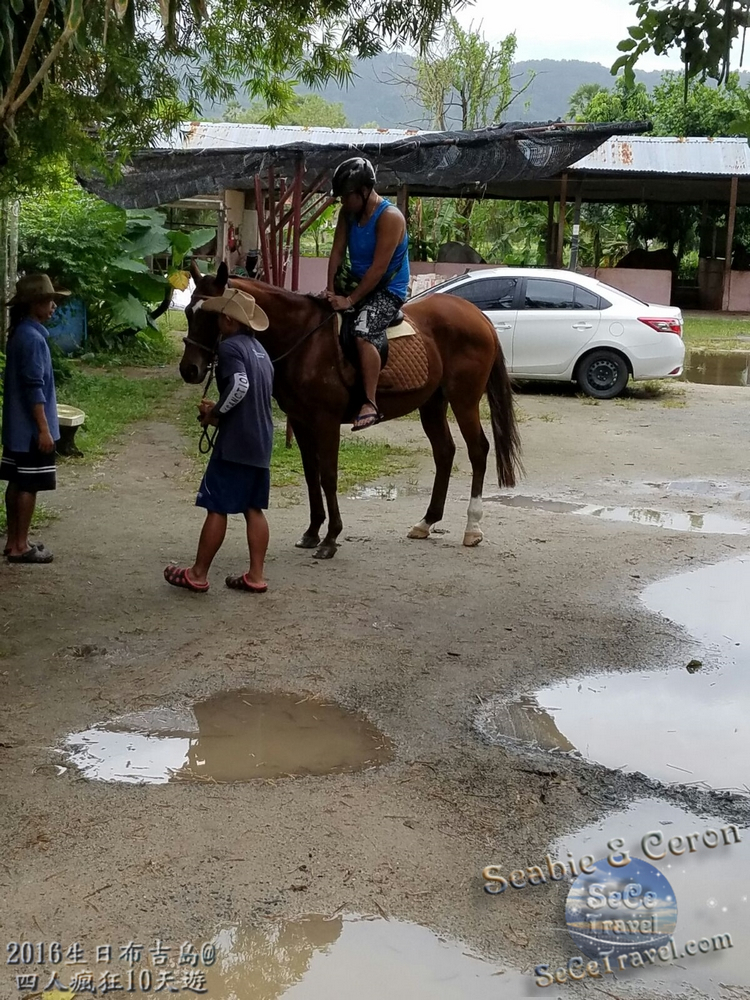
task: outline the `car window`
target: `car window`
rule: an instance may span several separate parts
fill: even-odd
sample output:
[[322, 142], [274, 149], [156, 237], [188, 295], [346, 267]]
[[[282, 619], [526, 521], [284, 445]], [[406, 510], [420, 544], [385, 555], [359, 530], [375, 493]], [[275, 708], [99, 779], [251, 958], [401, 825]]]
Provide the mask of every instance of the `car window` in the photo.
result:
[[484, 311], [496, 311], [512, 309], [514, 301], [518, 278], [503, 277], [501, 278], [481, 278], [466, 282], [458, 287], [449, 289], [451, 294], [471, 302]]
[[589, 309], [596, 310], [601, 308], [600, 297], [584, 287], [576, 286], [575, 297], [575, 306], [579, 309]]
[[597, 282], [606, 293], [610, 294], [614, 291], [620, 296], [642, 305], [649, 305], [644, 301], [620, 289], [616, 289], [602, 282]]
[[550, 279], [531, 278], [527, 280], [524, 307], [528, 309], [543, 309], [547, 310], [572, 309], [576, 308], [575, 297], [576, 287], [571, 283]]

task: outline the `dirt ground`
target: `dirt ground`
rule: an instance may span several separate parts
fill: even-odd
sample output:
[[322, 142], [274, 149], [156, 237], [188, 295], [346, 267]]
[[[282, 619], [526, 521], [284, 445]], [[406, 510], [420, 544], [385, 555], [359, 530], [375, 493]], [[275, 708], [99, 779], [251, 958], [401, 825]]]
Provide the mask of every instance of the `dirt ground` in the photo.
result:
[[[51, 567], [0, 566], [0, 925], [4, 941], [79, 941], [210, 938], [223, 926], [344, 909], [412, 921], [465, 943], [512, 972], [530, 973], [540, 960], [555, 961], [573, 953], [561, 927], [564, 886], [492, 898], [482, 892], [481, 868], [492, 862], [510, 870], [538, 862], [559, 837], [654, 789], [648, 782], [565, 759], [526, 759], [478, 740], [471, 723], [480, 698], [522, 692], [588, 670], [626, 670], [688, 662], [697, 647], [678, 627], [645, 612], [637, 596], [649, 582], [750, 549], [750, 537], [694, 534], [486, 504], [481, 547], [461, 548], [468, 493], [467, 459], [460, 447], [442, 534], [411, 542], [405, 533], [424, 514], [433, 467], [422, 450], [395, 500], [343, 498], [344, 539], [335, 560], [322, 563], [292, 545], [307, 523], [305, 503], [272, 508], [268, 595], [255, 598], [222, 587], [224, 575], [242, 568], [245, 550], [240, 524], [234, 522], [215, 566], [211, 593], [198, 596], [170, 589], [161, 577], [167, 562], [191, 560], [200, 523], [185, 443], [176, 425], [163, 421], [132, 427], [115, 454], [95, 468], [65, 466], [53, 505], [60, 515], [42, 534], [57, 558]], [[213, 694], [241, 688], [312, 694], [364, 712], [395, 744], [393, 762], [364, 773], [219, 785], [188, 783], [136, 786], [85, 780], [73, 769], [57, 774], [61, 739], [115, 716], [156, 706], [186, 706]], [[750, 396], [745, 388], [687, 386], [681, 407], [656, 398], [592, 405], [564, 390], [518, 394], [526, 476], [519, 489], [529, 495], [672, 510], [711, 509], [742, 520], [748, 503], [667, 495], [649, 484], [691, 477], [735, 480], [749, 486]], [[748, 821], [744, 806], [672, 790], [662, 797]], [[373, 436], [425, 449], [419, 423], [407, 420], [374, 429]], [[0, 971], [0, 996], [17, 996], [13, 968]], [[645, 986], [629, 986], [627, 996], [654, 997]], [[498, 981], [498, 997], [516, 995]]]

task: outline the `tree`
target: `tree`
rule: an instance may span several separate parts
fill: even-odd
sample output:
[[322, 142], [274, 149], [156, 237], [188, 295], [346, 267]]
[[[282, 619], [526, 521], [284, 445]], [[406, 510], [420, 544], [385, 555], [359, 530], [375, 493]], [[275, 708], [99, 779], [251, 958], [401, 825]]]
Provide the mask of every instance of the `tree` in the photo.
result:
[[516, 34], [510, 34], [495, 48], [472, 26], [464, 30], [453, 16], [448, 22], [444, 36], [429, 46], [423, 55], [416, 60], [416, 76], [412, 82], [416, 89], [418, 99], [429, 117], [431, 127], [444, 130], [454, 127], [465, 129], [478, 129], [499, 120], [502, 114], [531, 83], [531, 78], [519, 90], [514, 90], [512, 68], [517, 46]]
[[[695, 80], [690, 82], [686, 93], [683, 80], [678, 73], [669, 72], [663, 74], [660, 82], [650, 95], [643, 83], [630, 86], [624, 78], [618, 79], [612, 89], [598, 88], [589, 101], [578, 110], [577, 121], [606, 122], [643, 120], [652, 122], [652, 134], [662, 136], [716, 137], [734, 133], [736, 121], [745, 109], [749, 91], [741, 86], [738, 74], [731, 74], [724, 87], [719, 87]], [[574, 98], [585, 88], [580, 88]]]
[[342, 128], [349, 126], [342, 103], [328, 101], [318, 94], [295, 95], [280, 116], [273, 108], [259, 101], [254, 102], [247, 108], [243, 108], [237, 103], [230, 104], [223, 119], [235, 123], [248, 123], [290, 125], [308, 127], [319, 127]]
[[585, 110], [596, 95], [602, 91], [607, 90], [602, 85], [593, 83], [587, 83], [580, 86], [569, 98], [569, 104], [568, 115], [571, 119], [579, 121], [585, 121]]
[[627, 82], [634, 83], [634, 68], [640, 57], [649, 52], [665, 56], [677, 50], [685, 67], [684, 82], [686, 90], [691, 79], [709, 77], [723, 84], [729, 80], [733, 45], [750, 24], [750, 4], [745, 0], [630, 0], [636, 8], [637, 24], [628, 29], [629, 37], [619, 43], [618, 48], [623, 54], [617, 59], [612, 68], [613, 75], [623, 70]]
[[583, 122], [609, 122], [650, 121], [654, 113], [653, 102], [644, 83], [630, 85], [622, 78], [617, 81], [611, 90], [601, 87], [596, 90], [587, 104], [580, 108], [575, 120]]
[[103, 154], [113, 153], [121, 163], [134, 148], [142, 147], [198, 109], [200, 96], [228, 102], [239, 90], [277, 110], [280, 117], [294, 101], [294, 82], [311, 88], [329, 79], [344, 83], [351, 74], [351, 56], [370, 57], [389, 44], [412, 44], [423, 50], [450, 7], [451, 0], [367, 0], [351, 9], [348, 0], [278, 0], [274, 3], [252, 3], [247, 0], [75, 0], [2, 0], [0, 67], [0, 192], [33, 187], [44, 164], [64, 156], [78, 168], [107, 163]]
[[[423, 55], [416, 60], [415, 75], [410, 82], [434, 129], [445, 130], [455, 127], [465, 130], [482, 128], [497, 121], [512, 103], [532, 82], [532, 75], [519, 89], [515, 89], [512, 68], [517, 46], [516, 34], [510, 34], [495, 48], [473, 25], [464, 30], [455, 18], [451, 17], [441, 38], [429, 46]], [[455, 206], [454, 225], [457, 236], [467, 243], [470, 239], [470, 218], [476, 202], [475, 198], [459, 199]]]

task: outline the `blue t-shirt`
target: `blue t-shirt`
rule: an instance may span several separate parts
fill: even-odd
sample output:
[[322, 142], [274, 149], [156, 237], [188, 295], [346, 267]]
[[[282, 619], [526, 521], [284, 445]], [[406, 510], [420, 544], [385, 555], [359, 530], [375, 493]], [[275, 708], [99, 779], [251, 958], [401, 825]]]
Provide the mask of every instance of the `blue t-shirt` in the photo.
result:
[[34, 319], [26, 318], [18, 324], [8, 339], [4, 380], [2, 435], [3, 446], [10, 451], [25, 453], [31, 451], [37, 444], [39, 433], [33, 414], [33, 406], [43, 404], [50, 433], [55, 442], [60, 438], [52, 360], [47, 341], [49, 334], [46, 328]]
[[[393, 208], [392, 204], [384, 198], [364, 225], [360, 227], [355, 219], [349, 222], [347, 232], [347, 241], [352, 274], [358, 281], [362, 279], [373, 263], [377, 240], [377, 222], [384, 211]], [[391, 276], [385, 288], [402, 301], [407, 299], [410, 276], [408, 253], [408, 234], [406, 233], [394, 253], [386, 271], [386, 276]]]
[[222, 340], [219, 346], [216, 378], [220, 396], [214, 411], [219, 419], [216, 453], [223, 460], [268, 469], [270, 465], [273, 442], [272, 395], [274, 371], [269, 355], [255, 337], [243, 333]]

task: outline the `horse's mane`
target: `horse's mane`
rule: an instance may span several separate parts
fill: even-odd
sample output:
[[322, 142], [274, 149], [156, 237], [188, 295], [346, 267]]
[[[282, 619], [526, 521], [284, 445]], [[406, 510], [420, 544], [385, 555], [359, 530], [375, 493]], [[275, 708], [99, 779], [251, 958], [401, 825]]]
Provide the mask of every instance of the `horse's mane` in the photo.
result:
[[303, 293], [291, 291], [287, 289], [265, 283], [256, 279], [247, 278], [236, 276], [229, 276], [232, 286], [252, 293], [253, 289], [258, 286], [265, 292], [271, 293], [289, 299], [293, 298], [297, 299], [301, 297], [313, 301], [320, 305], [326, 304], [320, 297], [311, 293]]

